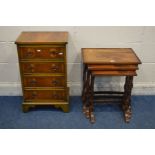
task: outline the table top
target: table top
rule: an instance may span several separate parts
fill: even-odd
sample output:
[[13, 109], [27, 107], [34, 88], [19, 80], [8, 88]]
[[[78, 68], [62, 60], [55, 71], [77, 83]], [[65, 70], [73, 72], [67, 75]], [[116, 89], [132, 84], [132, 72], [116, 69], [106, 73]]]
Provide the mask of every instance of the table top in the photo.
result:
[[18, 44], [63, 44], [67, 43], [68, 39], [68, 32], [22, 32], [18, 38], [17, 39], [15, 43]]
[[140, 60], [135, 53], [131, 48], [82, 48], [82, 52], [83, 62], [87, 64], [140, 64], [141, 62]]

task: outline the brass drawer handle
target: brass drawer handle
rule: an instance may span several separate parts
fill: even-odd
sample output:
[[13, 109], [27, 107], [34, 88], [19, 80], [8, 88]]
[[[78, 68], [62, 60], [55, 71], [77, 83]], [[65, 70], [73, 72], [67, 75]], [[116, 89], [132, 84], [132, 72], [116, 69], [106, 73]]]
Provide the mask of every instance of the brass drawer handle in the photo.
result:
[[37, 84], [37, 80], [36, 79], [32, 79], [30, 82], [30, 84], [34, 85]]
[[53, 64], [50, 69], [52, 71], [57, 71], [59, 68], [59, 66], [58, 66], [54, 64]]
[[39, 53], [43, 51], [40, 49], [35, 50]]
[[34, 52], [32, 51], [27, 51], [26, 53], [26, 57], [32, 57], [34, 54]]
[[56, 67], [52, 67], [51, 70], [56, 71], [59, 69]]
[[57, 84], [58, 86], [58, 81], [57, 80], [53, 80], [52, 83], [52, 84], [56, 86]]
[[37, 97], [37, 92], [32, 92], [32, 97], [33, 99]]
[[34, 72], [35, 67], [34, 64], [30, 64], [28, 67], [28, 69], [30, 72]]
[[63, 52], [59, 52], [58, 55], [62, 56], [64, 53]]

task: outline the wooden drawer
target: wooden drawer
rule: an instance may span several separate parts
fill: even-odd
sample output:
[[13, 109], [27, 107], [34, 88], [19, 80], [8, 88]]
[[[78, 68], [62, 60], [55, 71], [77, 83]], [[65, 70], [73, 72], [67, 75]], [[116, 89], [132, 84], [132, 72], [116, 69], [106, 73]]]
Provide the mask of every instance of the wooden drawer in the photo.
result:
[[48, 76], [50, 77], [44, 76], [24, 76], [23, 83], [24, 83], [24, 87], [65, 87], [65, 77], [63, 76]]
[[63, 73], [65, 72], [65, 68], [64, 63], [60, 62], [47, 62], [49, 63], [45, 62], [21, 62], [21, 68], [24, 74], [25, 73]]
[[65, 48], [63, 47], [19, 47], [19, 57], [22, 59], [64, 59], [65, 53]]
[[63, 90], [24, 90], [24, 100], [27, 101], [65, 101], [67, 99], [66, 96], [66, 92]]

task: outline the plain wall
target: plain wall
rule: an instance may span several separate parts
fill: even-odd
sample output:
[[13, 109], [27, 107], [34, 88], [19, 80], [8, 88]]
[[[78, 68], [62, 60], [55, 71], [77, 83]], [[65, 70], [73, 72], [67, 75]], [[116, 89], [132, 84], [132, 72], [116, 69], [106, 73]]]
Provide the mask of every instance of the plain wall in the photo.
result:
[[[133, 94], [155, 94], [155, 27], [121, 27], [107, 27], [101, 26], [97, 27], [90, 26], [82, 27], [76, 26], [68, 27], [64, 26], [58, 27], [60, 26], [37, 27], [29, 26], [23, 27], [0, 27], [0, 95], [22, 95], [19, 70], [18, 62], [16, 45], [14, 43], [19, 34], [23, 31], [69, 31], [69, 38], [67, 48], [67, 55], [68, 79], [68, 84], [70, 87], [70, 95], [81, 95], [82, 71], [81, 48], [87, 48], [92, 47], [96, 48], [113, 47], [129, 47], [134, 49], [136, 53], [142, 61], [142, 65], [139, 66], [138, 76], [134, 78], [134, 85]], [[106, 78], [96, 80], [96, 85], [97, 89], [122, 89], [124, 78], [116, 77], [104, 77]]]

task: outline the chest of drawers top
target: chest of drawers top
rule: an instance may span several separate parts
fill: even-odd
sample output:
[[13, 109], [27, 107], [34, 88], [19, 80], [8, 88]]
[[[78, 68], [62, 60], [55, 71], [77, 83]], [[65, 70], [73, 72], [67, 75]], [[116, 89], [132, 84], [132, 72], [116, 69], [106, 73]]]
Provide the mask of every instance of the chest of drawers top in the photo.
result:
[[18, 38], [17, 39], [15, 43], [18, 44], [40, 44], [38, 45], [45, 44], [67, 44], [68, 38], [68, 32], [22, 32]]

